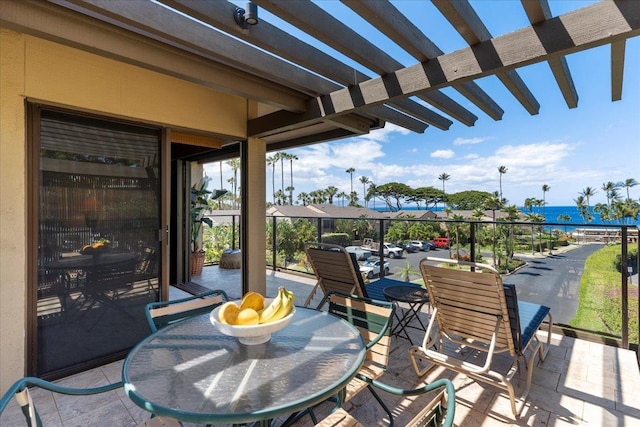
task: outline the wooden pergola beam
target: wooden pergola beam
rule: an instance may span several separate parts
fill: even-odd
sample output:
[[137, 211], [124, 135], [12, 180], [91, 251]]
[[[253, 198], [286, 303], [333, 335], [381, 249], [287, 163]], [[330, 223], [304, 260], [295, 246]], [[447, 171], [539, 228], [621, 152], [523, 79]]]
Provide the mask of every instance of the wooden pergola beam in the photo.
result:
[[[492, 36], [482, 21], [468, 2], [467, 0], [458, 0], [454, 1], [444, 0], [432, 0], [433, 3], [443, 15], [460, 34], [471, 47], [481, 43], [491, 40]], [[522, 80], [515, 70], [502, 70], [495, 73], [498, 78], [531, 115], [538, 114], [540, 106], [538, 102]]]
[[[326, 12], [314, 3], [303, 1], [275, 0], [253, 0], [256, 4], [299, 28], [301, 30], [373, 71], [382, 75], [401, 69], [403, 65], [355, 31]], [[478, 117], [443, 93], [434, 91], [428, 94], [418, 94], [421, 99], [452, 117], [468, 126], [472, 126]], [[352, 71], [351, 83], [360, 82], [353, 78], [356, 74]], [[438, 123], [429, 123], [435, 126], [439, 127]]]
[[[389, 2], [383, 1], [342, 0], [346, 5], [365, 19], [419, 61], [423, 62], [445, 54], [442, 50], [436, 46], [434, 42], [425, 35], [416, 25]], [[471, 81], [452, 86], [459, 92], [494, 120], [501, 120], [504, 113], [503, 109], [485, 92], [475, 82]]]
[[[248, 30], [244, 30], [236, 24], [233, 18], [234, 4], [222, 1], [208, 2], [197, 2], [186, 0], [160, 0], [165, 4], [179, 11], [194, 17], [254, 45], [273, 53], [278, 56], [326, 77], [345, 86], [372, 78], [356, 70], [317, 48], [302, 41], [261, 18], [260, 24]], [[447, 130], [453, 122], [411, 100], [403, 100], [389, 104], [393, 107], [419, 120], [430, 124], [440, 129]], [[383, 118], [387, 121], [404, 127], [405, 120], [396, 121], [395, 116], [386, 110]], [[316, 94], [321, 92], [322, 88], [314, 87]], [[330, 90], [335, 90], [342, 86], [336, 85]], [[411, 127], [412, 131], [417, 125], [413, 124]], [[274, 70], [267, 70], [272, 74]]]
[[[602, 45], [619, 42], [631, 37], [640, 35], [640, 2], [630, 1], [605, 1], [553, 18], [534, 26], [529, 26], [508, 34], [439, 57], [345, 89], [321, 96], [310, 102], [307, 112], [296, 116], [302, 121], [320, 119], [313, 116], [314, 112], [325, 116], [338, 115], [357, 111], [363, 107], [383, 103], [395, 98], [415, 95], [420, 92], [432, 90], [498, 73], [512, 70], [519, 67], [541, 62]], [[257, 127], [259, 121], [269, 120], [269, 115], [254, 120]]]
[[[548, 61], [551, 70], [568, 107], [571, 108], [576, 108], [578, 104], [578, 95], [565, 57], [558, 57]], [[547, 0], [520, 0], [531, 24], [537, 24], [551, 18], [552, 17], [549, 5]]]
[[626, 40], [620, 40], [611, 43], [611, 85], [612, 101], [618, 101], [622, 99], [622, 92], [624, 68], [625, 52]]

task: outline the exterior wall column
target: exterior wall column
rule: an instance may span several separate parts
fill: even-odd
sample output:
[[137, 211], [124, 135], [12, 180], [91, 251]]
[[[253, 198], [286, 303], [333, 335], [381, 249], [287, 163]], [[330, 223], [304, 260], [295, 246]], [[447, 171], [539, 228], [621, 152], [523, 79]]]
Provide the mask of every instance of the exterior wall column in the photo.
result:
[[26, 238], [27, 232], [27, 170], [25, 122], [25, 40], [23, 35], [0, 28], [0, 105], [0, 188], [0, 368], [0, 390], [5, 390], [16, 380], [24, 375], [26, 356], [27, 282], [27, 242]]
[[265, 259], [266, 247], [266, 141], [256, 138], [250, 138], [241, 143], [241, 196], [242, 201], [241, 212], [242, 285], [243, 293], [250, 290], [266, 295], [266, 263]]

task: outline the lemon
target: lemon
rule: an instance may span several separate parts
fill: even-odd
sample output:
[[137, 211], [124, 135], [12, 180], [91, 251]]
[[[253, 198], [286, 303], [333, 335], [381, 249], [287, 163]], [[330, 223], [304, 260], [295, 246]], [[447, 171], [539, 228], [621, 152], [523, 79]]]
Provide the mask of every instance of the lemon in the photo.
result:
[[264, 309], [264, 300], [265, 300], [264, 296], [257, 292], [249, 291], [243, 297], [241, 301], [240, 308], [243, 309], [247, 308], [251, 308], [258, 312]]
[[237, 316], [235, 325], [255, 325], [259, 323], [259, 319], [260, 317], [257, 311], [251, 308], [244, 308], [246, 309], [241, 309]]
[[225, 302], [220, 308], [218, 314], [219, 322], [227, 324], [234, 325], [240, 312], [240, 307], [234, 302]]

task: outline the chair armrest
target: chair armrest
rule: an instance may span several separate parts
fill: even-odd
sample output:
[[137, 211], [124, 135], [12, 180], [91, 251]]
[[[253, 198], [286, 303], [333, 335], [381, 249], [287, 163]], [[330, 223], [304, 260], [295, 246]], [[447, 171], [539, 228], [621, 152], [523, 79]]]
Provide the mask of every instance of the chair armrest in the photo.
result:
[[450, 379], [440, 379], [424, 385], [424, 386], [412, 389], [403, 389], [388, 385], [378, 380], [372, 379], [360, 373], [355, 376], [361, 380], [381, 390], [395, 395], [406, 396], [420, 395], [437, 389], [442, 387], [446, 390], [447, 398], [447, 406], [445, 419], [442, 425], [445, 426], [452, 426], [455, 413], [455, 389]]

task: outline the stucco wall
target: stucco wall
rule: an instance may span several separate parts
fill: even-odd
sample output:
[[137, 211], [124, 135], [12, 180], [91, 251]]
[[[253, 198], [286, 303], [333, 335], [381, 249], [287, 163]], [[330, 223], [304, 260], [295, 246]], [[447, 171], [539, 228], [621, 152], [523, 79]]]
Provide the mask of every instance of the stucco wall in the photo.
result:
[[246, 116], [246, 103], [244, 99], [156, 73], [43, 40], [4, 29], [0, 29], [0, 278], [0, 390], [4, 390], [16, 379], [25, 373], [26, 347], [26, 223], [25, 219], [26, 191], [25, 99], [171, 126], [239, 137], [245, 136]]

